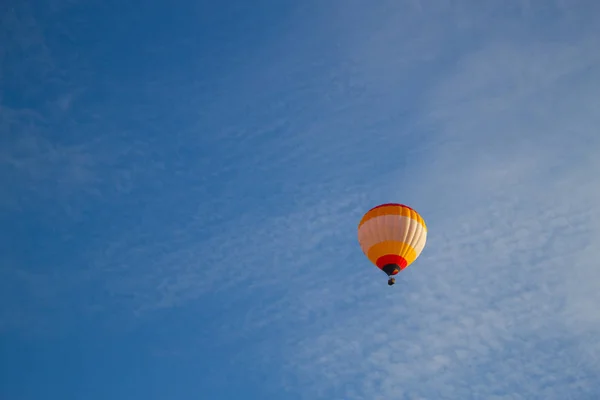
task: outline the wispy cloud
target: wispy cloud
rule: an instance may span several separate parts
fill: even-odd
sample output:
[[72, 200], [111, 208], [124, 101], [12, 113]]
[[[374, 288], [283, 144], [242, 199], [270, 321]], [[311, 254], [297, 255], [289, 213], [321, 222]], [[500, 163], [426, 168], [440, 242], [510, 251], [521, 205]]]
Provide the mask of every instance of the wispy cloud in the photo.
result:
[[[219, 320], [220, 337], [234, 343], [241, 331], [248, 335], [279, 333], [279, 337], [259, 346], [272, 363], [275, 347], [285, 362], [287, 387], [307, 397], [350, 398], [586, 398], [597, 392], [600, 320], [593, 304], [599, 303], [596, 242], [600, 228], [598, 177], [595, 96], [600, 80], [593, 68], [599, 63], [590, 40], [575, 48], [568, 44], [539, 45], [535, 40], [523, 43], [493, 42], [459, 60], [422, 98], [418, 128], [436, 131], [402, 172], [391, 171], [354, 183], [348, 178], [321, 180], [321, 184], [292, 189], [294, 203], [287, 212], [266, 211], [229, 221], [226, 215], [216, 217], [222, 233], [212, 231], [211, 237], [194, 244], [193, 237], [208, 221], [202, 212], [179, 231], [173, 232], [165, 246], [178, 251], [144, 246], [139, 251], [152, 253], [141, 257], [129, 244], [113, 255], [122, 263], [130, 256], [129, 266], [108, 280], [110, 288], [120, 294], [136, 293], [138, 303], [128, 303], [141, 312], [186, 304], [204, 298], [219, 299], [232, 318]], [[409, 200], [423, 212], [432, 231], [427, 249], [417, 264], [404, 272], [400, 284], [390, 291], [356, 248], [355, 225], [365, 208], [390, 196]], [[320, 162], [322, 156], [337, 146], [323, 138], [316, 144], [297, 143], [285, 156], [303, 163]], [[333, 118], [316, 126], [323, 128], [336, 123]], [[153, 259], [150, 265], [136, 263], [135, 259]], [[139, 242], [142, 233], [125, 234]], [[357, 160], [362, 169], [370, 161]]]
[[400, 286], [391, 292], [380, 288], [329, 296], [328, 301], [343, 304], [347, 295], [352, 299], [353, 309], [334, 313], [331, 321], [322, 320], [321, 328], [304, 337], [302, 333], [288, 343], [290, 374], [302, 377], [296, 387], [310, 387], [305, 397], [354, 398], [499, 398], [592, 398], [598, 394], [600, 316], [591, 305], [600, 302], [596, 244], [600, 230], [598, 161], [595, 155], [600, 148], [595, 128], [599, 122], [595, 107], [600, 78], [596, 71], [600, 58], [591, 50], [598, 42], [596, 37], [574, 43], [493, 42], [464, 57], [430, 90], [421, 111], [421, 123], [435, 130], [432, 145], [407, 175], [418, 181], [416, 202], [428, 221], [431, 233], [426, 250], [415, 266], [403, 272]]
[[[268, 385], [296, 393], [292, 398], [406, 399], [587, 399], [598, 395], [600, 368], [600, 313], [595, 311], [600, 301], [597, 242], [600, 238], [599, 100], [600, 83], [597, 28], [571, 3], [518, 2], [513, 8], [477, 2], [371, 2], [351, 1], [340, 7], [320, 6], [318, 16], [299, 6], [284, 30], [245, 55], [245, 63], [211, 86], [180, 69], [174, 78], [149, 80], [129, 91], [107, 83], [111, 101], [95, 101], [84, 114], [76, 114], [80, 91], [64, 90], [51, 103], [68, 115], [69, 137], [61, 140], [46, 135], [47, 113], [3, 106], [1, 127], [12, 134], [1, 143], [2, 181], [13, 185], [3, 200], [1, 218], [32, 211], [41, 200], [50, 202], [51, 210], [41, 216], [50, 226], [46, 247], [31, 239], [43, 254], [64, 252], [59, 261], [44, 260], [24, 266], [7, 257], [1, 260], [4, 329], [59, 326], [56, 317], [101, 316], [115, 329], [161, 319], [166, 312], [189, 311], [194, 321], [186, 327], [192, 335], [165, 345], [161, 354], [194, 354], [194, 345], [210, 334], [215, 343], [237, 350], [238, 371], [252, 357], [253, 368], [277, 367]], [[389, 200], [407, 202], [423, 213], [430, 230], [428, 245], [416, 264], [403, 272], [392, 289], [359, 250], [355, 227], [366, 208]], [[5, 249], [17, 240], [5, 233]]]

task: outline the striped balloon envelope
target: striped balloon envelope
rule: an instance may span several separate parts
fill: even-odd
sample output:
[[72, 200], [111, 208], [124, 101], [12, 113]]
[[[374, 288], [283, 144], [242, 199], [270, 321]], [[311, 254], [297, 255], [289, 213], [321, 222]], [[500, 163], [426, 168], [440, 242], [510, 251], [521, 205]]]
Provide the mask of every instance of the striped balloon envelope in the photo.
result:
[[427, 228], [424, 220], [415, 210], [405, 205], [396, 203], [387, 203], [372, 208], [363, 216], [358, 226], [358, 240], [362, 250], [369, 260], [390, 277], [388, 284], [392, 285], [396, 281], [391, 277], [410, 265], [418, 258], [425, 246], [427, 238]]

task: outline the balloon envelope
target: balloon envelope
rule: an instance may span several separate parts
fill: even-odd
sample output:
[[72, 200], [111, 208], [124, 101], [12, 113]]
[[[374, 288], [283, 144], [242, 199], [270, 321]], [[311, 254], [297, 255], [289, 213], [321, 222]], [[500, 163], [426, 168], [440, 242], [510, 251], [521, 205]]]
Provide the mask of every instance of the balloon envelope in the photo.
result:
[[363, 216], [358, 226], [358, 240], [362, 250], [372, 263], [385, 272], [394, 275], [414, 262], [422, 252], [427, 239], [427, 228], [424, 220], [415, 210], [405, 205], [397, 203], [387, 203], [374, 207]]

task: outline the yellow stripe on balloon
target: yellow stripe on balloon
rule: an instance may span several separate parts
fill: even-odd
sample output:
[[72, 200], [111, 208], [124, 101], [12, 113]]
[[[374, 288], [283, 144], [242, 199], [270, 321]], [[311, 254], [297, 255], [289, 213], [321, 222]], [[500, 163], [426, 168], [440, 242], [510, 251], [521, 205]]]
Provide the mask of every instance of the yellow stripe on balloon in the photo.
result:
[[417, 254], [414, 248], [408, 244], [403, 242], [391, 240], [387, 240], [378, 243], [370, 247], [367, 252], [367, 256], [371, 262], [375, 264], [380, 257], [387, 255], [398, 255], [402, 257], [406, 260], [409, 266], [416, 258]]

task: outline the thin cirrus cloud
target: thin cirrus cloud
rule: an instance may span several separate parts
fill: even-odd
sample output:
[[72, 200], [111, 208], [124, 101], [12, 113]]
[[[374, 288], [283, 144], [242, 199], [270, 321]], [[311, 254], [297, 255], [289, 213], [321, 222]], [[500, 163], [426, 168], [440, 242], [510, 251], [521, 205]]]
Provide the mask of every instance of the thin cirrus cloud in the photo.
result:
[[[259, 43], [245, 60], [212, 86], [186, 78], [184, 69], [176, 76], [156, 74], [134, 88], [109, 82], [110, 102], [90, 102], [84, 125], [79, 111], [87, 90], [65, 89], [52, 110], [62, 113], [70, 129], [92, 128], [93, 139], [76, 133], [71, 140], [53, 140], [45, 123], [63, 120], [42, 110], [24, 110], [2, 105], [2, 129], [8, 131], [0, 153], [7, 190], [1, 216], [33, 214], [52, 245], [52, 236], [68, 247], [61, 253], [49, 244], [36, 247], [31, 265], [21, 263], [6, 234], [1, 278], [3, 330], [64, 330], [76, 315], [104, 321], [114, 330], [158, 322], [169, 311], [193, 314], [188, 333], [205, 332], [201, 338], [182, 337], [161, 347], [162, 354], [203, 358], [194, 350], [201, 339], [233, 349], [239, 374], [248, 364], [270, 376], [264, 383], [281, 398], [315, 398], [584, 399], [598, 397], [600, 342], [598, 249], [594, 246], [600, 238], [599, 139], [597, 132], [600, 83], [597, 28], [573, 27], [585, 2], [522, 2], [512, 10], [478, 2], [378, 2], [351, 1], [340, 7], [320, 5], [315, 14], [300, 6], [281, 35]], [[430, 228], [427, 247], [414, 265], [402, 272], [394, 288], [360, 253], [355, 228], [366, 208], [387, 201], [403, 201], [421, 212]], [[60, 66], [43, 45], [44, 71]], [[45, 44], [38, 28], [35, 41]]]
[[597, 241], [600, 235], [598, 161], [599, 139], [594, 131], [598, 123], [596, 93], [600, 86], [600, 76], [595, 70], [600, 60], [593, 49], [598, 42], [594, 36], [580, 42], [543, 44], [525, 40], [520, 43], [493, 41], [461, 59], [428, 93], [420, 111], [421, 123], [437, 130], [423, 163], [405, 175], [419, 181], [416, 197], [430, 227], [429, 243], [417, 264], [402, 273], [404, 281], [388, 294], [343, 291], [339, 296], [351, 296], [354, 306], [305, 338], [300, 334], [288, 346], [290, 385], [307, 385], [312, 396], [359, 398], [520, 398], [594, 398], [598, 393], [600, 315], [593, 306], [600, 301]]

